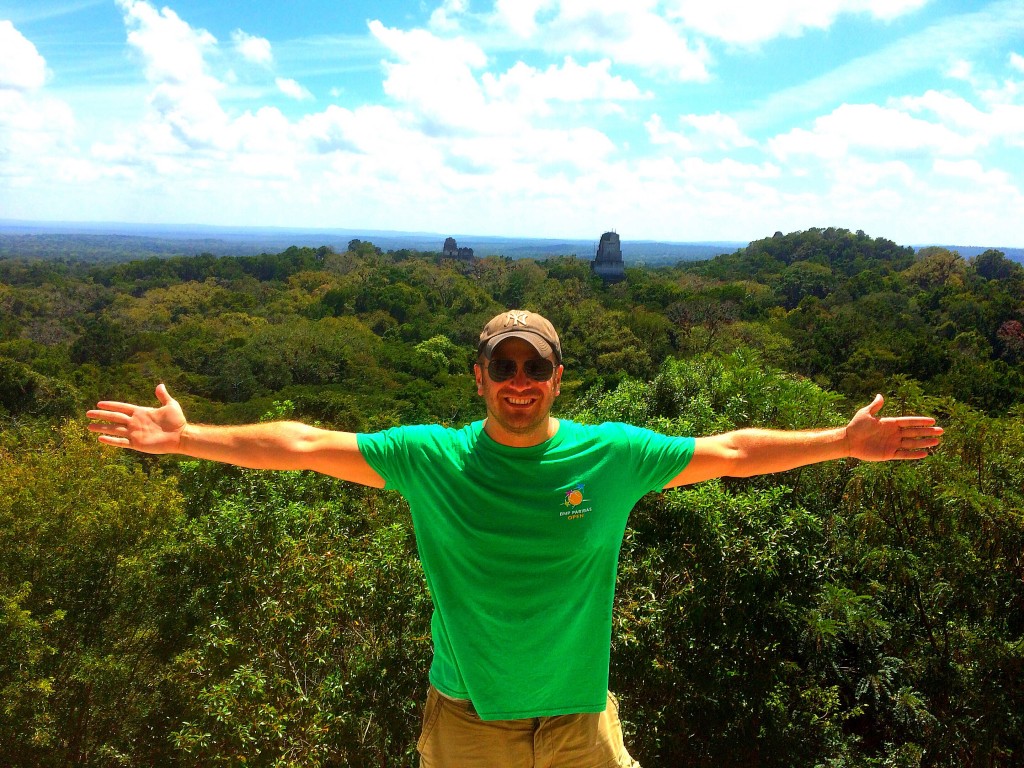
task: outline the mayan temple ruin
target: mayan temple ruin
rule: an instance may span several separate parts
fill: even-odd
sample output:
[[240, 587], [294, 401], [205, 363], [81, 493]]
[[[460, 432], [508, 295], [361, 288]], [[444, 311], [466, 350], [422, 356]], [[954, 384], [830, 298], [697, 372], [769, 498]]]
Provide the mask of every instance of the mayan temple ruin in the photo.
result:
[[619, 235], [614, 232], [605, 232], [600, 239], [595, 258], [591, 264], [592, 270], [602, 278], [605, 282], [612, 283], [624, 280], [625, 276]]
[[446, 258], [452, 258], [467, 261], [471, 261], [474, 257], [474, 252], [472, 248], [458, 248], [456, 240], [452, 237], [448, 237], [444, 242], [442, 250], [442, 256]]

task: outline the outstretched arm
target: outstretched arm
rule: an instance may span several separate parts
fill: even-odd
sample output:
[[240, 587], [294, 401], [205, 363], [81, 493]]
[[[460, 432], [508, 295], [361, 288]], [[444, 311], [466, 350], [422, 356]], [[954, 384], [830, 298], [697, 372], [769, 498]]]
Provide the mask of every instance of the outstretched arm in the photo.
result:
[[859, 410], [845, 427], [813, 431], [781, 431], [758, 429], [744, 429], [709, 437], [697, 438], [693, 458], [686, 468], [664, 487], [669, 488], [724, 476], [745, 477], [782, 471], [833, 459], [849, 457], [870, 461], [918, 459], [928, 455], [928, 449], [939, 445], [943, 431], [932, 418], [915, 416], [888, 418], [876, 417], [884, 404], [882, 396], [878, 394], [872, 403]]
[[161, 405], [155, 408], [104, 400], [86, 414], [93, 422], [88, 428], [105, 444], [155, 454], [179, 454], [257, 469], [293, 470], [308, 469], [369, 486], [383, 487], [384, 481], [367, 463], [358, 449], [355, 434], [321, 429], [296, 422], [279, 422], [238, 426], [209, 426], [188, 423], [178, 402], [171, 397], [164, 384], [156, 387], [156, 396]]

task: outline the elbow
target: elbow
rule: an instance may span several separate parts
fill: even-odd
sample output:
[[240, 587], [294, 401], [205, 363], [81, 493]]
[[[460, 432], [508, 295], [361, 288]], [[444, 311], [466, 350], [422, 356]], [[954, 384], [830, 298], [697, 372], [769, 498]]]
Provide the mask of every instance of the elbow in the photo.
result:
[[730, 441], [719, 446], [716, 457], [717, 463], [717, 469], [716, 476], [721, 477], [746, 478], [758, 474], [751, 459], [750, 453], [740, 444]]

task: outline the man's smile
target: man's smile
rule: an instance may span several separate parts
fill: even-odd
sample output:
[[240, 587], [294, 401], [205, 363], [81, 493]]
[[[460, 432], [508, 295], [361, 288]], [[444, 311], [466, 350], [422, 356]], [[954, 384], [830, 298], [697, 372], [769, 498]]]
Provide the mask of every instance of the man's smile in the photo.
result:
[[512, 405], [523, 406], [533, 404], [537, 398], [519, 397], [508, 396], [504, 398], [506, 402]]

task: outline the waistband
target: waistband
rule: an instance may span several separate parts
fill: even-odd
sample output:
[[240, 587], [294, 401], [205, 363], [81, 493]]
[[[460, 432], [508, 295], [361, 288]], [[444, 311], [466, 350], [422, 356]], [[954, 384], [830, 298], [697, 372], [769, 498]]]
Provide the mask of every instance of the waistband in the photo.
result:
[[457, 698], [448, 695], [444, 693], [431, 684], [430, 687], [437, 695], [463, 709], [475, 715], [476, 711], [470, 699]]

